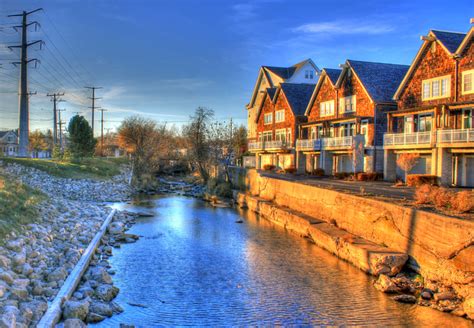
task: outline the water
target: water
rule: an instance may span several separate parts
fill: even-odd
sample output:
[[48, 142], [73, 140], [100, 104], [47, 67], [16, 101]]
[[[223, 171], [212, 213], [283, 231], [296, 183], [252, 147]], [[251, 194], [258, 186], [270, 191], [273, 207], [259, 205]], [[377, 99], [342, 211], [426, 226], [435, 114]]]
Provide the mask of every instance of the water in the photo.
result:
[[[143, 236], [137, 243], [124, 245], [115, 251], [110, 263], [117, 272], [113, 279], [121, 291], [116, 300], [126, 311], [95, 326], [104, 327], [117, 327], [120, 323], [133, 324], [139, 327], [172, 326], [251, 326], [295, 325], [364, 326], [470, 327], [469, 321], [427, 308], [397, 303], [371, 286], [373, 278], [307, 241], [248, 212], [231, 209], [215, 209], [198, 200], [181, 197], [166, 197], [151, 200], [145, 210], [157, 213], [155, 217], [140, 219], [130, 232]], [[144, 210], [141, 206], [122, 205], [117, 207], [132, 210]], [[235, 223], [243, 217], [244, 223]], [[146, 307], [138, 307], [130, 304], [139, 304]]]

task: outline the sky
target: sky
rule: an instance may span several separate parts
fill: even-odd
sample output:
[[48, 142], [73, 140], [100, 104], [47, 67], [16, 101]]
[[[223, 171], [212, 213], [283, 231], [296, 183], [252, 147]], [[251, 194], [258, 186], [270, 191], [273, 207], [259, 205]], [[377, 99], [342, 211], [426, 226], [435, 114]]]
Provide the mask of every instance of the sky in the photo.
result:
[[18, 83], [19, 69], [10, 63], [19, 60], [19, 51], [7, 47], [18, 44], [21, 35], [10, 27], [20, 22], [19, 17], [8, 19], [7, 15], [43, 7], [43, 11], [28, 16], [31, 21], [38, 21], [41, 25], [37, 30], [33, 25], [28, 29], [29, 41], [41, 40], [45, 41], [44, 47], [32, 46], [29, 50], [29, 58], [37, 58], [41, 63], [29, 65], [30, 92], [38, 92], [30, 97], [31, 130], [52, 128], [52, 104], [46, 94], [53, 92], [66, 92], [59, 107], [66, 110], [62, 114], [65, 122], [78, 112], [90, 119], [90, 91], [83, 86], [99, 86], [97, 105], [107, 110], [104, 114], [106, 129], [115, 129], [126, 116], [139, 115], [172, 125], [183, 125], [198, 105], [214, 109], [216, 119], [227, 120], [231, 118], [238, 124], [246, 124], [246, 108], [261, 65], [288, 66], [310, 57], [320, 67], [336, 68], [347, 59], [410, 64], [421, 44], [420, 35], [426, 35], [430, 29], [467, 32], [471, 25], [469, 21], [474, 15], [474, 0], [442, 1], [385, 1], [381, 0], [373, 1], [223, 0], [126, 0], [0, 0], [0, 130], [18, 127]]

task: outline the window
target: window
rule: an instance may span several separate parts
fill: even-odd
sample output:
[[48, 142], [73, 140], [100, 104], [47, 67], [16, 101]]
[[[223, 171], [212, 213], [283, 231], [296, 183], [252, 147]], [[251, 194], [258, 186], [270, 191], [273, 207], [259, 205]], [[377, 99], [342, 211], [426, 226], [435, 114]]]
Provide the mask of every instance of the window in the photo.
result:
[[313, 79], [314, 77], [314, 71], [312, 70], [306, 70], [305, 73], [305, 78], [308, 79]]
[[470, 94], [474, 93], [474, 87], [473, 83], [474, 77], [474, 70], [470, 70], [462, 73], [462, 94]]
[[412, 133], [413, 131], [413, 116], [408, 116], [404, 117], [404, 133]]
[[355, 123], [344, 123], [340, 125], [339, 130], [339, 136], [342, 137], [353, 136], [355, 133]]
[[339, 107], [339, 112], [342, 113], [354, 112], [356, 109], [356, 99], [355, 95], [350, 95], [352, 96], [348, 96], [340, 98]]
[[273, 115], [272, 113], [268, 113], [264, 115], [264, 124], [266, 124], [264, 125], [271, 124], [273, 119]]
[[322, 126], [318, 126], [317, 129], [317, 138], [320, 139], [323, 137], [323, 128]]
[[320, 103], [320, 116], [327, 116], [334, 115], [334, 101], [332, 100], [330, 101], [328, 101]]
[[451, 78], [448, 74], [448, 76], [439, 77], [432, 79], [422, 81], [422, 100], [431, 100], [436, 99], [445, 98], [450, 96], [450, 84]]
[[464, 109], [463, 112], [463, 124], [462, 128], [465, 129], [469, 129], [473, 128], [473, 109]]
[[280, 122], [284, 122], [285, 120], [285, 112], [284, 110], [280, 110], [275, 112], [275, 121], [276, 123]]
[[311, 128], [310, 139], [313, 140], [317, 138], [316, 135], [317, 137], [316, 132], [316, 127], [313, 127]]
[[260, 141], [272, 141], [272, 131], [264, 131], [262, 135], [261, 136], [262, 140]]
[[275, 131], [275, 140], [279, 141], [283, 141], [281, 142], [285, 143], [287, 139], [286, 138], [286, 129], [280, 129]]
[[418, 118], [418, 132], [426, 132], [431, 131], [432, 127], [432, 118], [431, 114], [425, 114], [423, 115], [419, 115]]

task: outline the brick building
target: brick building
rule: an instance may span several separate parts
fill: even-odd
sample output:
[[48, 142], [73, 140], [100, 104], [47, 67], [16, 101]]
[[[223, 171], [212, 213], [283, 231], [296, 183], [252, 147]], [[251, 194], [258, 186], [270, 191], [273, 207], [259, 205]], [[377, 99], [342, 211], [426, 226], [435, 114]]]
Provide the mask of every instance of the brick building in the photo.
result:
[[295, 145], [297, 128], [298, 124], [306, 121], [305, 112], [306, 108], [315, 86], [311, 84], [281, 83], [277, 88], [268, 88], [258, 109], [255, 120], [257, 140], [249, 142], [249, 150], [256, 155], [256, 167], [261, 168], [266, 164], [272, 164], [283, 169], [295, 166]]
[[299, 132], [299, 139], [296, 146], [298, 154], [298, 168], [300, 172], [311, 171], [317, 168], [323, 168], [326, 174], [331, 174], [339, 172], [383, 172], [383, 134], [386, 130], [386, 112], [396, 109], [396, 104], [392, 99], [393, 94], [407, 71], [409, 66], [392, 64], [347, 60], [341, 70], [335, 69], [324, 69], [313, 93], [305, 113], [309, 121], [300, 125]]
[[474, 62], [473, 27], [467, 34], [463, 33], [432, 30], [422, 38], [423, 42], [413, 62], [394, 96], [399, 108], [388, 114], [388, 133], [384, 136], [385, 164], [384, 177], [388, 180], [402, 179], [403, 175], [395, 162], [402, 153], [416, 153], [420, 155], [417, 165], [408, 173], [429, 174], [438, 176], [443, 185], [474, 186], [474, 131], [473, 127], [474, 95]]

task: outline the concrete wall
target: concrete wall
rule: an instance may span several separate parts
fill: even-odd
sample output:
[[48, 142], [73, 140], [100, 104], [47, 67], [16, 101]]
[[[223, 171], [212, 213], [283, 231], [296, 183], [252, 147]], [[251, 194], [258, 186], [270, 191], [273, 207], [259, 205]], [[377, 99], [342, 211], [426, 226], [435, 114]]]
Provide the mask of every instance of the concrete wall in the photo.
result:
[[449, 217], [372, 199], [277, 179], [262, 177], [254, 170], [244, 171], [240, 170], [234, 180], [236, 186], [250, 194], [273, 202], [278, 205], [300, 212], [311, 217], [334, 223], [340, 228], [370, 241], [410, 255], [410, 265], [422, 274], [424, 278], [453, 286], [459, 294], [465, 297], [474, 297], [474, 222]]

